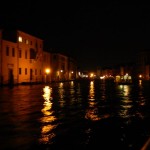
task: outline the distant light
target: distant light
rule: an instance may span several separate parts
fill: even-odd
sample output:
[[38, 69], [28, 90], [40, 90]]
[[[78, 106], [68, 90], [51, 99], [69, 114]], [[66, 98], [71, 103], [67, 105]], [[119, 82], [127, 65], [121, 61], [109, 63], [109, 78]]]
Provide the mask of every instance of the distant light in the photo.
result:
[[100, 79], [104, 79], [106, 77], [104, 76], [100, 76]]
[[45, 71], [47, 75], [48, 74], [50, 73], [50, 69], [47, 68]]
[[93, 77], [95, 75], [92, 73], [91, 72], [90, 77]]
[[18, 38], [19, 43], [20, 42], [22, 42], [22, 37], [20, 35]]

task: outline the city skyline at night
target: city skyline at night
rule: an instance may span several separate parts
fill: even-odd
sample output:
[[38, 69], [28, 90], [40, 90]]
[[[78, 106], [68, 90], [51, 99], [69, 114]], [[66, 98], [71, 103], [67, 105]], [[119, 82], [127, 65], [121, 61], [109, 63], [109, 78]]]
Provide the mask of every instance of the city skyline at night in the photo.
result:
[[55, 3], [50, 2], [50, 5], [46, 2], [36, 2], [36, 3], [28, 1], [24, 2], [16, 2], [14, 1], [9, 3], [9, 5], [3, 2], [3, 6], [0, 12], [0, 17], [1, 21], [0, 26], [2, 28], [16, 28], [25, 32], [43, 39], [44, 41], [44, 49], [48, 51], [58, 51], [72, 56], [76, 59], [79, 64], [80, 68], [90, 69], [95, 68], [101, 66], [106, 66], [115, 65], [121, 63], [126, 63], [134, 61], [139, 50], [149, 48], [149, 36], [150, 31], [149, 26], [150, 24], [148, 15], [149, 16], [150, 12], [147, 5], [139, 4], [123, 4], [116, 2], [112, 2], [96, 4], [92, 3], [73, 3], [75, 4], [67, 3], [59, 3], [59, 5]]

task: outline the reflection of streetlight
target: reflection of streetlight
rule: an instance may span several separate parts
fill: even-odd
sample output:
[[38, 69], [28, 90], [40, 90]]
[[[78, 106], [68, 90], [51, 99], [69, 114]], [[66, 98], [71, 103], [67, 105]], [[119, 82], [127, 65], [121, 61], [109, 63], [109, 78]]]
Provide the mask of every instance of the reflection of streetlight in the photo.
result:
[[48, 68], [46, 69], [45, 70], [45, 74], [46, 72], [45, 77], [45, 84], [47, 81], [47, 77], [50, 72], [50, 69]]
[[44, 144], [49, 142], [50, 144], [51, 142], [56, 135], [55, 134], [53, 131], [57, 126], [58, 125], [52, 123], [57, 119], [53, 114], [54, 114], [52, 110], [52, 104], [53, 106], [51, 94], [52, 94], [52, 88], [48, 86], [45, 86], [43, 89], [44, 94], [43, 95], [44, 100], [45, 100], [43, 104], [44, 106], [41, 111], [42, 111], [43, 115], [43, 118], [42, 116], [40, 120], [41, 122], [41, 135], [39, 139], [40, 143]]

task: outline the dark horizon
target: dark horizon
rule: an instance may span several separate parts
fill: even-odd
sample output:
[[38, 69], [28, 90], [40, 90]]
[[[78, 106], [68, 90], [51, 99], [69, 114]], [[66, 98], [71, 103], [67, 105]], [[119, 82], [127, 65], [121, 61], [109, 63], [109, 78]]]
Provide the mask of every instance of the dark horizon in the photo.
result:
[[77, 61], [81, 68], [90, 69], [95, 68], [98, 66], [104, 66], [134, 61], [136, 59], [135, 57], [139, 50], [144, 49], [150, 48], [150, 43], [149, 45], [150, 37], [149, 38], [150, 30], [150, 23], [149, 18], [150, 14], [149, 5], [143, 4], [122, 4], [118, 2], [111, 2], [100, 4], [86, 3], [82, 4], [82, 3], [67, 4], [63, 3], [59, 5], [55, 3], [39, 2], [35, 3], [27, 0], [26, 2], [17, 2], [13, 1], [8, 5], [3, 1], [2, 6], [0, 12], [0, 27], [3, 28], [17, 28], [17, 29], [43, 39], [44, 43], [44, 50], [48, 51], [51, 49], [53, 49], [73, 57], [77, 59]]

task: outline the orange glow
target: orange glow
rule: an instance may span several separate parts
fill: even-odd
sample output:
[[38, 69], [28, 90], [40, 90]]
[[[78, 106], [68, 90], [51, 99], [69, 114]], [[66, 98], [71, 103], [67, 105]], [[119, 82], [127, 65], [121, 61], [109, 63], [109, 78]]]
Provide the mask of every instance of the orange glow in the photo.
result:
[[109, 118], [111, 116], [108, 114], [106, 114], [99, 116], [98, 113], [99, 115], [98, 108], [93, 108], [95, 109], [88, 109], [86, 113], [85, 118], [89, 120], [96, 121], [103, 119]]
[[39, 140], [40, 143], [45, 143], [43, 144], [48, 143], [52, 143], [49, 141], [52, 141], [50, 140], [56, 136], [54, 133], [51, 133], [49, 132], [56, 128], [56, 125], [46, 125], [42, 127], [41, 136], [41, 138]]
[[43, 95], [44, 101], [45, 99], [43, 106], [44, 106], [42, 110], [41, 110], [44, 116], [40, 119], [42, 123], [41, 131], [41, 135], [40, 140], [39, 138], [40, 143], [51, 143], [52, 138], [55, 137], [55, 133], [54, 135], [53, 130], [54, 129], [58, 126], [56, 125], [52, 125], [51, 123], [56, 120], [56, 118], [53, 114], [52, 107], [53, 103], [52, 102], [52, 98], [51, 94], [52, 92], [52, 88], [48, 87], [50, 86], [45, 86], [43, 89], [44, 94]]
[[94, 96], [95, 98], [94, 87], [94, 82], [92, 80], [90, 83], [89, 96], [90, 104], [92, 104], [91, 100], [92, 101], [95, 100]]
[[49, 74], [50, 73], [50, 69], [46, 68], [48, 69], [45, 69], [46, 74]]
[[91, 72], [90, 77], [93, 77], [95, 75], [92, 73]]

